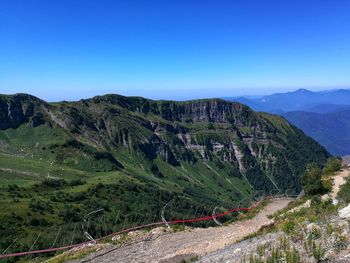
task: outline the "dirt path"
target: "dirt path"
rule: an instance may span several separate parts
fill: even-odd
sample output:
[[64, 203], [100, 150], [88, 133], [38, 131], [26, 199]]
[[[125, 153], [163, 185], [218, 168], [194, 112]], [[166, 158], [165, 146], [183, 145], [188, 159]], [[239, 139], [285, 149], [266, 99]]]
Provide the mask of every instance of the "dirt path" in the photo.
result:
[[348, 169], [344, 169], [342, 170], [334, 176], [333, 180], [333, 186], [331, 194], [331, 196], [333, 200], [336, 199], [337, 196], [340, 190], [340, 187], [347, 182], [345, 178], [350, 176], [350, 170]]
[[242, 221], [226, 226], [207, 228], [198, 228], [180, 232], [160, 235], [151, 239], [120, 247], [112, 247], [98, 252], [89, 256], [83, 260], [73, 262], [165, 262], [180, 262], [184, 259], [188, 260], [192, 257], [197, 256], [202, 256], [206, 254], [223, 248], [226, 246], [234, 243], [248, 235], [254, 233], [264, 226], [271, 224], [272, 220], [266, 217], [285, 207], [292, 199], [278, 199], [272, 201], [264, 208], [252, 219]]

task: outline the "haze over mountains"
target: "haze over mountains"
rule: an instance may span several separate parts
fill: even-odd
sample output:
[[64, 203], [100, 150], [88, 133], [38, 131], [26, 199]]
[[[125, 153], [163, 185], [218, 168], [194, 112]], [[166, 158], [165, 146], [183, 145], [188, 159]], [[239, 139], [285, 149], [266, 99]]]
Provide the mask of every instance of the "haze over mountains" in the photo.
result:
[[259, 111], [263, 111], [277, 113], [296, 111], [304, 111], [321, 113], [335, 111], [343, 109], [350, 109], [350, 90], [346, 89], [328, 90], [315, 92], [305, 89], [298, 89], [298, 90], [291, 92], [271, 94], [254, 99], [243, 97], [232, 97], [234, 98], [226, 97], [227, 100], [240, 102], [247, 105], [253, 109]]
[[240, 102], [245, 104], [257, 111], [263, 111], [282, 115], [284, 117], [328, 149], [332, 154], [341, 156], [350, 154], [350, 90], [346, 89], [331, 90], [314, 92], [304, 89], [300, 89], [296, 91], [284, 93], [278, 93], [261, 97], [256, 99], [252, 99], [243, 97], [231, 98], [226, 98], [227, 100]]

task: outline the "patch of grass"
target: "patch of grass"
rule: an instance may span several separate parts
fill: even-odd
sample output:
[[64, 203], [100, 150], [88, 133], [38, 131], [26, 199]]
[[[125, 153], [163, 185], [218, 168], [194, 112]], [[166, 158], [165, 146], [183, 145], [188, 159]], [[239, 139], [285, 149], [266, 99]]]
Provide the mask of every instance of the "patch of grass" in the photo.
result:
[[186, 228], [184, 224], [175, 224], [171, 225], [171, 228], [173, 232], [177, 232], [184, 231]]
[[85, 247], [78, 250], [76, 250], [68, 251], [53, 257], [43, 262], [48, 263], [63, 263], [71, 260], [75, 260], [83, 258], [92, 253], [96, 252], [100, 247], [100, 246], [93, 245], [91, 246]]

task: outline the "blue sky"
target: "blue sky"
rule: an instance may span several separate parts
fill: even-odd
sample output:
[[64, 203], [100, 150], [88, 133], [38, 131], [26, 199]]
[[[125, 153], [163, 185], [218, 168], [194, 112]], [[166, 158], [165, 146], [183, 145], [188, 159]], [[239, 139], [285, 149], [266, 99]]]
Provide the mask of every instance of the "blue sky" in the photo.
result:
[[146, 1], [126, 0], [120, 1], [90, 0], [0, 0], [0, 93], [10, 93], [23, 92], [30, 93], [51, 101], [80, 99], [99, 94], [116, 93], [127, 95], [139, 95], [152, 98], [181, 99], [272, 93], [301, 88], [318, 89], [329, 89], [350, 86], [350, 0], [284, 0], [228, 0], [202, 1], [180, 0], [152, 0]]

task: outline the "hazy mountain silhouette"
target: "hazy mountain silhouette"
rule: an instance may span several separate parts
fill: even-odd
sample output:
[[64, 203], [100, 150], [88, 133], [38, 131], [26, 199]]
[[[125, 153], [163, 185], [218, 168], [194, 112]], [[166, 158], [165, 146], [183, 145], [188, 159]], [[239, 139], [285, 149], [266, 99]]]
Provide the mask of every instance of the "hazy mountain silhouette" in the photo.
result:
[[253, 109], [257, 111], [263, 111], [277, 113], [293, 111], [308, 111], [314, 107], [317, 109], [321, 105], [329, 105], [330, 109], [336, 107], [331, 105], [340, 105], [338, 106], [350, 105], [350, 90], [344, 89], [331, 90], [315, 92], [304, 89], [299, 89], [292, 92], [282, 93], [278, 93], [261, 97], [262, 98], [253, 99], [242, 97], [232, 97], [224, 98], [227, 100], [240, 102], [247, 105]]

